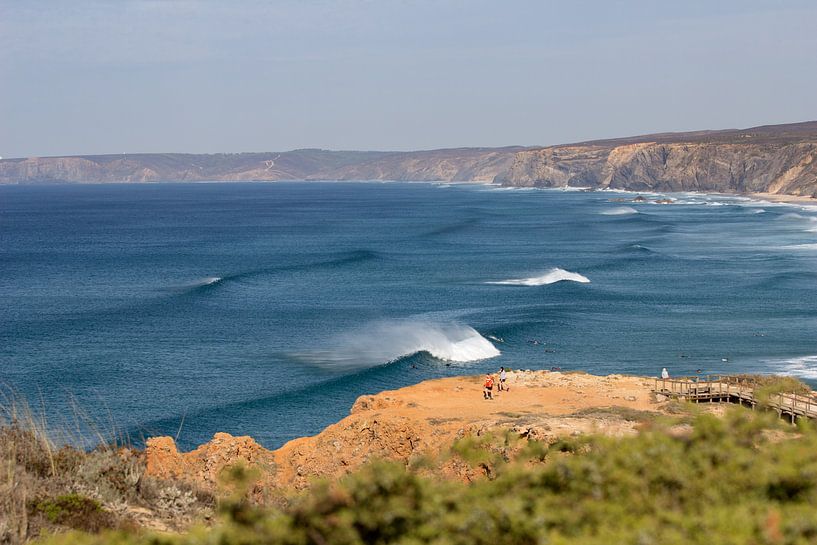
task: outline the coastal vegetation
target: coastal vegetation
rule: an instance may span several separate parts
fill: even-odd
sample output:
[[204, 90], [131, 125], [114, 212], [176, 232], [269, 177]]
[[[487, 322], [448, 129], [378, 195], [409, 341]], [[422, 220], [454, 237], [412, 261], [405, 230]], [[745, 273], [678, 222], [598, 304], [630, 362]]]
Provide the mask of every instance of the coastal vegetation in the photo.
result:
[[777, 394], [793, 394], [809, 396], [812, 392], [810, 387], [794, 377], [773, 375], [762, 375], [753, 374], [749, 375], [737, 375], [736, 378], [752, 383], [755, 396], [761, 405], [767, 405], [771, 397]]
[[[5, 395], [0, 407], [0, 538], [2, 545], [17, 545], [45, 533], [72, 529], [94, 532], [116, 529], [133, 531], [147, 527], [163, 530], [181, 529], [208, 516], [214, 505], [213, 496], [183, 483], [166, 481], [146, 475], [143, 453], [99, 432], [91, 436], [80, 437], [81, 431], [51, 428], [42, 415], [34, 411], [21, 398]], [[75, 447], [90, 442], [97, 445], [91, 449]], [[77, 426], [87, 431], [94, 426], [78, 422]]]
[[[817, 533], [817, 431], [809, 421], [793, 426], [776, 418], [772, 413], [731, 406], [721, 418], [693, 405], [675, 403], [670, 415], [637, 415], [641, 432], [634, 436], [614, 437], [593, 434], [563, 437], [556, 441], [540, 441], [507, 429], [461, 437], [437, 457], [414, 457], [409, 464], [374, 460], [341, 479], [315, 482], [308, 489], [276, 499], [275, 506], [259, 503], [253, 491], [254, 469], [238, 464], [222, 470], [220, 490], [213, 496], [183, 484], [148, 477], [138, 450], [102, 447], [89, 451], [55, 446], [29, 422], [7, 422], [0, 432], [0, 444], [3, 466], [2, 543], [20, 543], [32, 536], [49, 545], [118, 543], [132, 545], [262, 544], [378, 544], [567, 543], [583, 545], [614, 543], [748, 543], [791, 544], [815, 542]], [[452, 463], [472, 467], [470, 483], [440, 472]]]
[[[630, 438], [578, 437], [548, 445], [530, 441], [514, 460], [504, 455], [515, 439], [507, 434], [464, 440], [455, 444], [450, 455], [484, 468], [487, 477], [468, 483], [437, 479], [421, 464], [409, 469], [398, 463], [374, 462], [338, 482], [319, 483], [281, 509], [268, 509], [251, 503], [238, 493], [222, 498], [218, 504], [218, 520], [213, 526], [199, 526], [180, 534], [141, 533], [124, 530], [104, 534], [74, 533], [52, 536], [43, 542], [54, 545], [118, 543], [125, 544], [338, 544], [437, 543], [441, 544], [506, 543], [602, 544], [611, 543], [813, 543], [817, 535], [817, 433], [810, 425], [790, 426], [764, 414], [734, 407], [723, 419], [706, 413], [695, 416], [691, 427], [678, 427], [672, 419], [651, 421], [639, 435]], [[241, 468], [230, 471], [229, 481], [240, 484], [252, 481]]]

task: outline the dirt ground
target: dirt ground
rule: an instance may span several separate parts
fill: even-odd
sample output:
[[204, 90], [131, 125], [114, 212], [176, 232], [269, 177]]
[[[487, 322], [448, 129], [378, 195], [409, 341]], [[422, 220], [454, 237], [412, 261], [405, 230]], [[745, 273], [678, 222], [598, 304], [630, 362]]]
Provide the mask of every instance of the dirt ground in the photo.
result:
[[559, 437], [587, 433], [622, 435], [636, 433], [642, 414], [662, 412], [663, 403], [657, 401], [652, 393], [653, 379], [618, 375], [607, 376], [541, 371], [508, 372], [508, 391], [500, 391], [495, 384], [492, 401], [483, 399], [484, 376], [464, 376], [425, 381], [402, 389], [361, 396], [351, 409], [352, 413], [315, 436], [296, 439], [273, 451], [266, 450], [248, 437], [234, 437], [219, 432], [210, 442], [189, 453], [179, 453], [170, 437], [150, 439], [146, 452], [149, 473], [158, 476], [186, 480], [207, 488], [215, 488], [222, 467], [240, 460], [268, 469], [263, 486], [302, 489], [317, 477], [337, 478], [374, 458], [385, 458], [407, 462], [416, 456], [437, 454], [461, 437], [509, 430], [532, 439], [552, 441]]

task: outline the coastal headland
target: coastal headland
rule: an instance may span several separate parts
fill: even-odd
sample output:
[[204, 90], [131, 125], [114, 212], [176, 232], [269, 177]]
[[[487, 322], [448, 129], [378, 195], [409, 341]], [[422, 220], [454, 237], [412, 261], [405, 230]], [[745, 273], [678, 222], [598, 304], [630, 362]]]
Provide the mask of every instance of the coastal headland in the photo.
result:
[[[348, 415], [315, 436], [296, 439], [273, 451], [265, 449], [251, 438], [217, 433], [211, 441], [190, 452], [180, 453], [171, 437], [149, 438], [145, 452], [148, 474], [158, 478], [182, 481], [211, 490], [216, 488], [221, 471], [228, 466], [240, 462], [260, 469], [262, 477], [259, 487], [270, 489], [303, 489], [316, 478], [337, 478], [353, 471], [372, 459], [388, 459], [408, 464], [419, 457], [440, 455], [459, 438], [508, 433], [531, 440], [551, 443], [561, 438], [591, 433], [618, 436], [635, 434], [641, 421], [648, 415], [663, 413], [667, 400], [658, 401], [652, 391], [653, 379], [622, 375], [596, 376], [587, 374], [540, 371], [516, 371], [508, 374], [508, 391], [494, 390], [494, 400], [482, 399], [482, 376], [462, 376], [431, 380], [397, 390], [359, 397]], [[471, 480], [479, 476], [471, 468], [451, 462], [441, 472], [458, 480]]]
[[360, 180], [471, 182], [495, 183], [510, 187], [574, 187], [639, 191], [679, 192], [684, 191], [817, 197], [817, 120], [799, 123], [761, 126], [751, 128], [654, 134], [549, 146], [486, 148], [459, 148], [400, 152], [380, 151], [334, 151], [318, 149], [304, 149], [282, 152], [217, 154], [146, 153], [136, 154], [14, 158], [0, 160], [0, 184], [61, 183], [120, 183], [213, 181]]

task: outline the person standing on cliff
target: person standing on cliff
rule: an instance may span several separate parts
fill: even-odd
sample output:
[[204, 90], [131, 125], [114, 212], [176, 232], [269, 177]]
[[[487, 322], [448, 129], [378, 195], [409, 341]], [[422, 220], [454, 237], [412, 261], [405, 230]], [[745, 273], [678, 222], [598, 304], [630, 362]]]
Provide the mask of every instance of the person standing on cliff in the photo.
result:
[[494, 380], [492, 376], [488, 374], [485, 379], [484, 386], [483, 395], [484, 393], [484, 399], [488, 400], [489, 399], [493, 400], [492, 392]]
[[507, 377], [505, 368], [500, 366], [499, 376], [499, 380], [498, 391], [509, 391], [509, 387], [506, 383], [506, 379]]

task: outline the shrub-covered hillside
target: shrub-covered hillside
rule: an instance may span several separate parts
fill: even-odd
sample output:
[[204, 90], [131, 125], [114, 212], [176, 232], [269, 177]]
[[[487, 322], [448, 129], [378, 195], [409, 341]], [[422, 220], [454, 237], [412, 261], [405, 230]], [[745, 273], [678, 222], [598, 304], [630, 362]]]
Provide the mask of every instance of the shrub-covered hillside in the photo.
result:
[[[374, 463], [337, 483], [319, 485], [281, 510], [253, 507], [236, 496], [220, 501], [218, 523], [181, 534], [150, 534], [121, 530], [117, 533], [56, 535], [45, 541], [50, 544], [258, 544], [314, 544], [318, 545], [375, 544], [582, 544], [804, 544], [817, 542], [817, 433], [809, 426], [791, 427], [768, 416], [736, 407], [724, 419], [705, 414], [696, 417], [690, 425], [667, 421], [648, 422], [639, 436], [617, 439], [599, 437], [577, 438], [547, 447], [531, 441], [512, 463], [505, 454], [518, 448], [518, 437], [479, 437], [458, 443], [450, 455], [483, 469], [488, 477], [468, 484], [437, 479], [428, 465], [419, 463], [409, 469], [388, 463]], [[233, 485], [242, 483], [242, 471], [233, 470]]]

